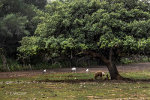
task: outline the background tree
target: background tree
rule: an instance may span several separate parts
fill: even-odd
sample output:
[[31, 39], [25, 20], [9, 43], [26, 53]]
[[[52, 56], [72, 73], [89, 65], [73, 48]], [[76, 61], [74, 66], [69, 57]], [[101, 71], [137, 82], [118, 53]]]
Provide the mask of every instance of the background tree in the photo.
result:
[[[31, 34], [34, 33], [35, 30], [38, 22], [36, 22], [32, 19], [36, 14], [34, 10], [37, 9], [36, 7], [30, 4], [28, 4], [23, 0], [1, 0], [0, 3], [0, 38], [0, 50], [1, 57], [3, 64], [3, 68], [5, 71], [7, 63], [6, 56], [8, 56], [12, 58], [17, 58], [17, 47], [20, 45], [18, 41], [20, 41], [21, 40], [23, 36], [29, 35], [33, 35]], [[36, 3], [36, 1], [33, 2]]]
[[115, 63], [116, 55], [120, 56], [122, 52], [136, 53], [137, 51], [142, 50], [149, 49], [150, 43], [150, 14], [149, 9], [148, 2], [146, 2], [135, 0], [126, 0], [126, 2], [123, 0], [72, 0], [65, 1], [56, 1], [51, 3], [46, 6], [45, 11], [36, 11], [38, 16], [36, 18], [37, 20], [41, 20], [33, 36], [29, 37], [24, 37], [21, 42], [21, 46], [17, 49], [21, 52], [31, 56], [36, 55], [42, 52], [48, 53], [50, 57], [68, 56], [69, 57], [75, 56], [81, 54], [87, 55], [101, 59], [106, 65], [110, 73], [111, 79], [124, 79], [120, 75], [116, 67]]
[[36, 6], [41, 9], [43, 9], [47, 3], [47, 0], [24, 0], [24, 2], [31, 5], [31, 4]]
[[2, 49], [1, 52], [1, 58], [3, 62], [3, 66], [6, 70], [6, 56], [5, 58], [6, 53], [9, 54], [13, 54], [14, 51], [16, 51], [16, 47], [19, 45], [18, 42], [21, 38], [23, 35], [28, 34], [30, 33], [26, 30], [25, 29], [25, 25], [27, 22], [27, 21], [26, 17], [24, 17], [17, 15], [13, 14], [9, 14], [1, 20], [0, 25], [0, 48]]

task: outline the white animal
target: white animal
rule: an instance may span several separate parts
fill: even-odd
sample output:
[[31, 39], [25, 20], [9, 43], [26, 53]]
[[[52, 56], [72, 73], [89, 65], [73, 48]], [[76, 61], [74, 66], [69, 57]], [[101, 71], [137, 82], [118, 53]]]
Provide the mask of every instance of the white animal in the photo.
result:
[[43, 73], [46, 73], [48, 71], [45, 69], [44, 68]]
[[89, 71], [89, 69], [86, 69], [87, 74]]
[[72, 70], [72, 72], [76, 72], [76, 68], [74, 67], [70, 70]]

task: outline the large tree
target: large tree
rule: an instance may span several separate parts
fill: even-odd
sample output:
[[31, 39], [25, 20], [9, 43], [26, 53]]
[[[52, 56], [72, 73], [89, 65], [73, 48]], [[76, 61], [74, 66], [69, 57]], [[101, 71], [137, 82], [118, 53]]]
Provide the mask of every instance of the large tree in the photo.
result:
[[[2, 59], [3, 67], [3, 68], [1, 67], [0, 69], [7, 70], [6, 65], [7, 67], [7, 62], [6, 57], [11, 57], [15, 58], [17, 53], [17, 48], [19, 45], [18, 40], [19, 42], [22, 38], [24, 36], [28, 34], [29, 34], [29, 30], [31, 33], [34, 29], [31, 21], [33, 16], [35, 16], [34, 8], [36, 7], [27, 4], [22, 1], [24, 0], [0, 0], [0, 59]], [[35, 25], [34, 27], [36, 27]]]
[[8, 14], [8, 15], [1, 19], [0, 26], [0, 54], [3, 64], [3, 70], [4, 70], [8, 69], [6, 67], [7, 60], [6, 59], [6, 54], [9, 54], [14, 55], [12, 54], [16, 51], [16, 47], [17, 48], [19, 44], [18, 43], [19, 40], [21, 40], [22, 36], [29, 34], [30, 33], [26, 30], [25, 29], [25, 25], [27, 22], [27, 21], [26, 17], [23, 17], [18, 15], [12, 14]]
[[62, 1], [57, 1], [53, 2], [46, 6], [45, 11], [43, 12], [39, 10], [37, 12], [38, 16], [35, 19], [39, 20], [40, 22], [35, 32], [34, 36], [28, 37], [24, 37], [21, 43], [21, 47], [18, 48], [19, 51], [27, 55], [35, 55], [39, 53], [46, 53], [53, 57], [66, 55], [72, 57], [73, 55], [77, 55], [82, 54], [87, 55], [101, 59], [106, 65], [110, 73], [111, 79], [124, 79], [120, 75], [116, 67], [115, 63], [116, 55], [121, 55], [122, 51], [123, 52], [129, 51], [131, 53], [135, 53], [140, 50], [150, 50], [150, 13], [149, 2], [138, 0], [79, 0], [64, 0], [63, 2]]

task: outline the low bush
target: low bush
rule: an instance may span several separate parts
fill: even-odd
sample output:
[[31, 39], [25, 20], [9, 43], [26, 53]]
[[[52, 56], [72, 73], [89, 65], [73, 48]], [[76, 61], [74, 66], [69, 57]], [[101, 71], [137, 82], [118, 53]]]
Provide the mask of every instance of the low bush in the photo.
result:
[[150, 58], [148, 56], [140, 55], [132, 55], [129, 57], [125, 57], [121, 58], [120, 63], [123, 64], [137, 63], [146, 62], [150, 62]]

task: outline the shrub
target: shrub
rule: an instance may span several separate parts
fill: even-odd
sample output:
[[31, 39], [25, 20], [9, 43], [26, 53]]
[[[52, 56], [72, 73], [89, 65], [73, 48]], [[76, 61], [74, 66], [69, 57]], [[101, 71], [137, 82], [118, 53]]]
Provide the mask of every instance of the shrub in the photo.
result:
[[122, 63], [120, 64], [127, 64], [135, 62], [134, 61], [128, 58], [121, 58], [120, 62]]
[[121, 58], [120, 63], [123, 64], [136, 63], [145, 62], [149, 62], [150, 61], [148, 56], [140, 55], [130, 55], [132, 56], [128, 57]]

